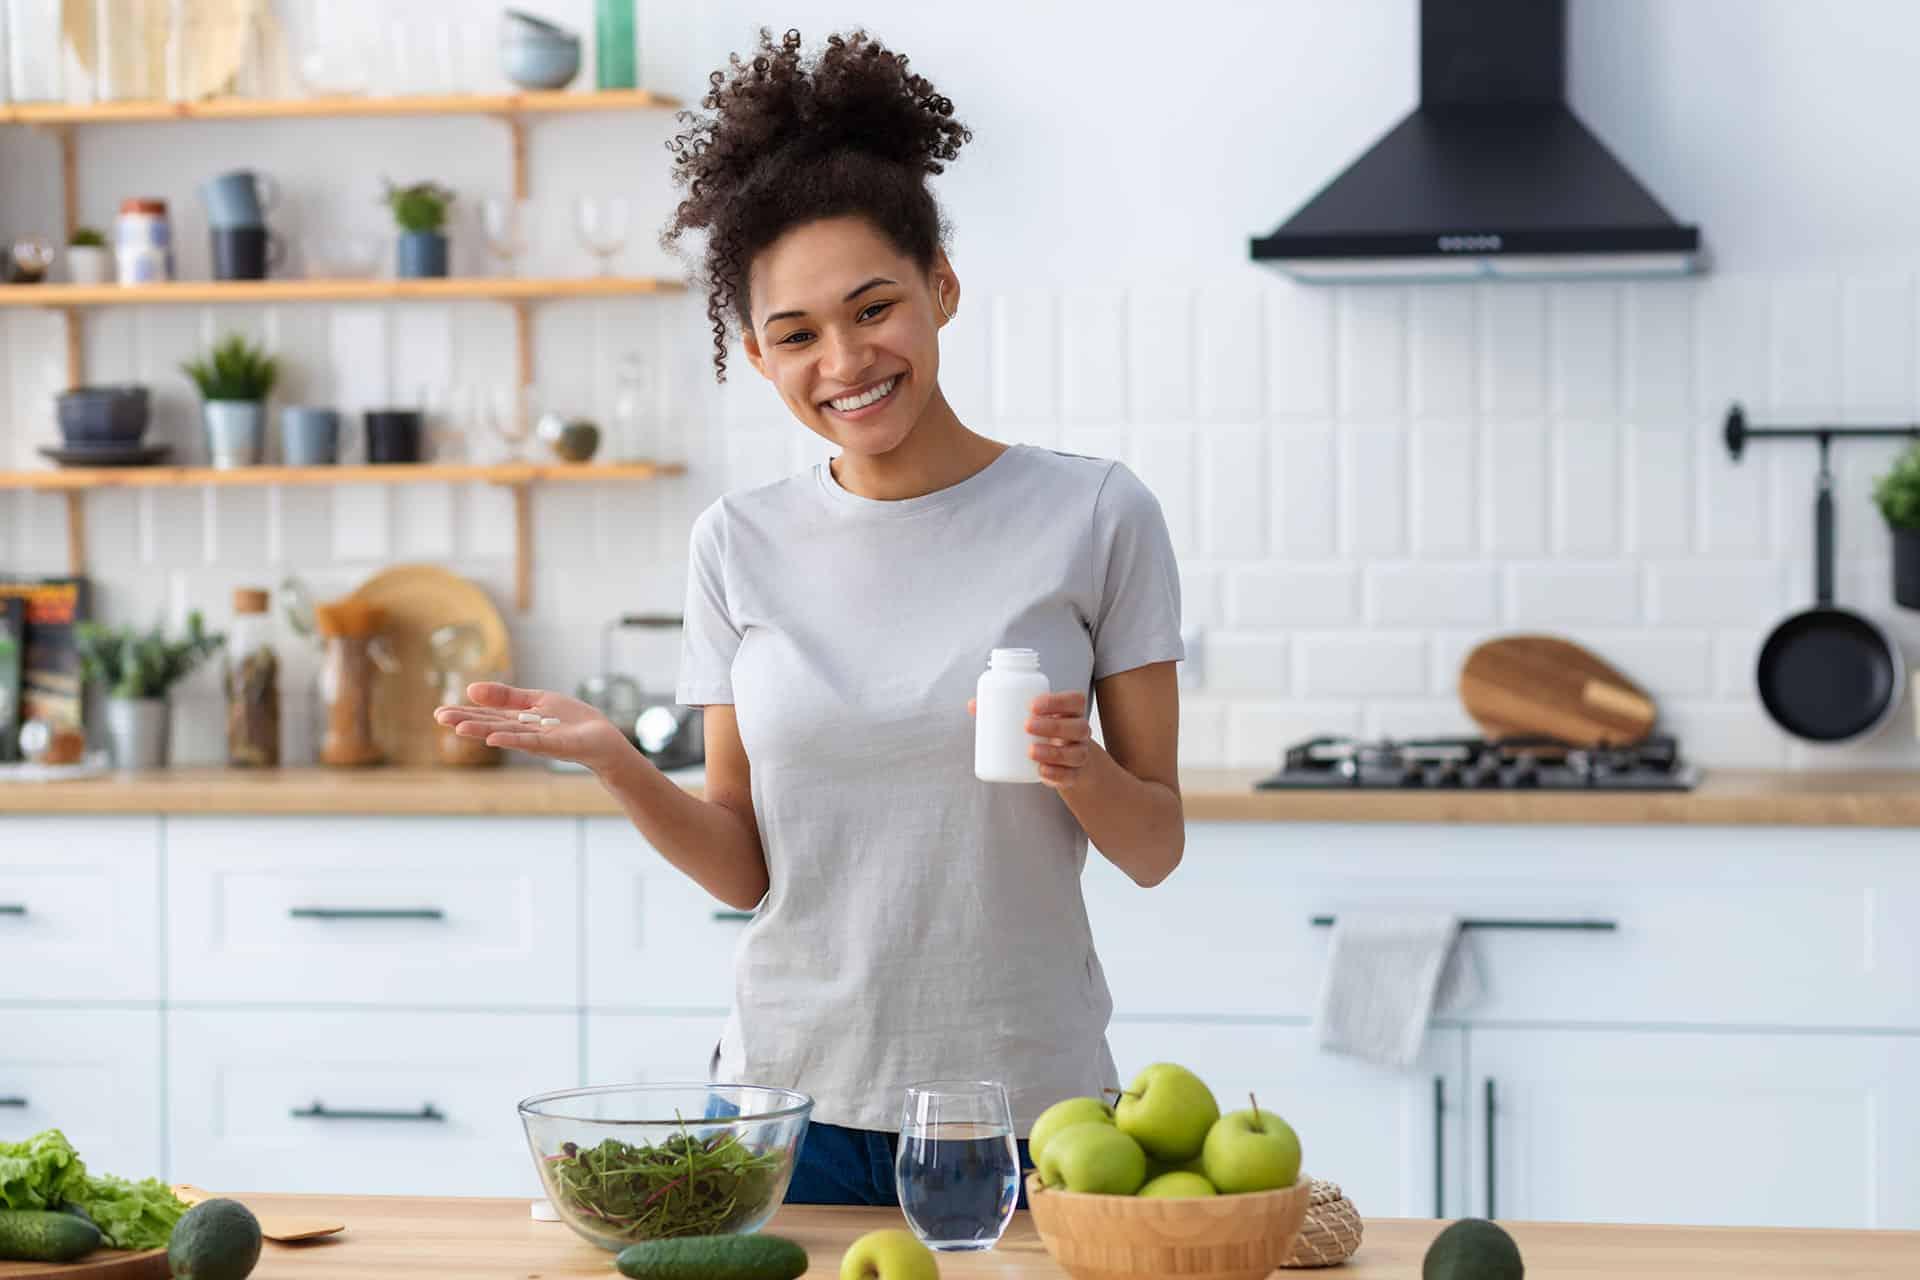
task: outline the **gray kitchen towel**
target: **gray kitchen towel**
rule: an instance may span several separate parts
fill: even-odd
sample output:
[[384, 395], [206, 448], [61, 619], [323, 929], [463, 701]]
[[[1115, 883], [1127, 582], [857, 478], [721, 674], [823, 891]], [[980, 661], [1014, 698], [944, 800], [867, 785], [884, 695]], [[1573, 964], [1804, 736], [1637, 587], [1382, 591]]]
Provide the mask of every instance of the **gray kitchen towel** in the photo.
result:
[[1336, 916], [1315, 1022], [1320, 1047], [1382, 1065], [1406, 1068], [1418, 1059], [1430, 1015], [1451, 1013], [1475, 1002], [1482, 992], [1480, 975], [1458, 917], [1443, 913], [1342, 911]]

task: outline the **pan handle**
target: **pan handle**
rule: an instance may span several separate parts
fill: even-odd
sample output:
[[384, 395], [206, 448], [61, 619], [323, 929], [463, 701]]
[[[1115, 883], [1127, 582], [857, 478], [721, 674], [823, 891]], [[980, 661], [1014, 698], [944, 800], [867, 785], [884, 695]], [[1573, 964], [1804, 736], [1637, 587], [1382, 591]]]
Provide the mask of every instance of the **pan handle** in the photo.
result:
[[1819, 457], [1815, 519], [1816, 602], [1821, 607], [1831, 606], [1834, 598], [1834, 522], [1832, 492], [1832, 477], [1829, 464], [1830, 437], [1823, 433], [1818, 437]]

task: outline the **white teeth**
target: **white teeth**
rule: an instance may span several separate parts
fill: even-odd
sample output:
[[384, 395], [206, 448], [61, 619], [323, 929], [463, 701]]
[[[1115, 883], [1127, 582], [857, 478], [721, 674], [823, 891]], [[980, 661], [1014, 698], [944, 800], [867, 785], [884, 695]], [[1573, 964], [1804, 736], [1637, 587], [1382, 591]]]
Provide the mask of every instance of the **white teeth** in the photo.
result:
[[898, 379], [897, 375], [862, 395], [828, 401], [831, 406], [840, 412], [850, 412], [878, 401], [890, 393]]

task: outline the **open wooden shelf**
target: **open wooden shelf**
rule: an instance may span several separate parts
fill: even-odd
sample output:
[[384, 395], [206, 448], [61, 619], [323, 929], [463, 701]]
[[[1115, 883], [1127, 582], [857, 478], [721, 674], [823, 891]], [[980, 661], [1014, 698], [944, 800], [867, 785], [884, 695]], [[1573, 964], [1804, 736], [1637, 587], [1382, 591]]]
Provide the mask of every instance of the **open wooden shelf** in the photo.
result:
[[311, 302], [438, 301], [480, 300], [521, 301], [617, 297], [685, 292], [684, 281], [649, 277], [581, 277], [575, 278], [451, 277], [426, 279], [315, 279], [248, 281], [171, 281], [137, 285], [81, 285], [58, 283], [0, 285], [0, 307], [60, 308], [194, 304], [257, 304]]
[[0, 489], [61, 491], [66, 503], [69, 572], [84, 575], [86, 558], [85, 497], [89, 491], [112, 488], [249, 487], [484, 482], [509, 488], [514, 502], [516, 607], [524, 613], [532, 604], [532, 490], [537, 484], [635, 481], [685, 474], [683, 464], [642, 462], [477, 464], [445, 463], [298, 466], [257, 466], [227, 469], [177, 467], [64, 468], [0, 471]]
[[225, 97], [192, 102], [156, 100], [107, 102], [88, 104], [46, 103], [0, 104], [0, 124], [77, 125], [205, 120], [476, 115], [503, 116], [675, 109], [683, 104], [676, 98], [643, 90], [613, 90], [609, 91], [384, 96], [350, 95], [297, 98], [253, 98]]

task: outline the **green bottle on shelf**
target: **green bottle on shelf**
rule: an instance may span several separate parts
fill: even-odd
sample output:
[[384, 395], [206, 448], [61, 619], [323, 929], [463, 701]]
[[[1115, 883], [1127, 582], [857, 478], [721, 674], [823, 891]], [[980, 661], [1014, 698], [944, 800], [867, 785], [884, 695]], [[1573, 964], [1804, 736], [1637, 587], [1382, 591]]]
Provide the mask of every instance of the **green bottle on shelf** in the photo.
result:
[[600, 90], [637, 88], [637, 52], [634, 0], [596, 0], [596, 82]]

